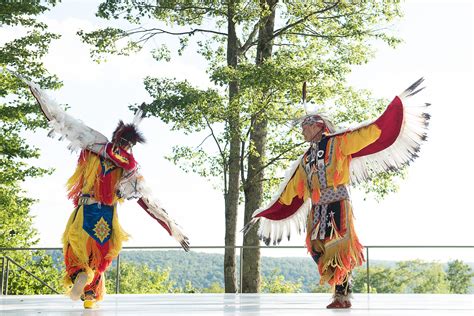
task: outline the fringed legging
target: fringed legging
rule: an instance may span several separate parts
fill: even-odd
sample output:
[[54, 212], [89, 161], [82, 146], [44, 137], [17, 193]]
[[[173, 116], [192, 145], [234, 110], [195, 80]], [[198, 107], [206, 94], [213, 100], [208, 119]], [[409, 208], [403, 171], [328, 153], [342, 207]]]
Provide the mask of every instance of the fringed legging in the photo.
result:
[[306, 244], [309, 252], [316, 263], [321, 277], [320, 283], [323, 284], [327, 282], [332, 286], [336, 294], [347, 296], [351, 291], [351, 271], [357, 266], [361, 265], [364, 260], [363, 255], [363, 247], [359, 242], [353, 226], [353, 219], [351, 203], [347, 200], [327, 204], [322, 211], [315, 206], [310, 213], [308, 219], [308, 226]]
[[[87, 276], [87, 284], [84, 290], [84, 296], [87, 298], [93, 298], [97, 300], [101, 300], [105, 293], [105, 284], [104, 273], [111, 263], [114, 258], [116, 258], [122, 247], [122, 242], [128, 239], [128, 234], [124, 232], [119, 223], [115, 206], [92, 204], [88, 205], [79, 205], [71, 215], [65, 230], [62, 241], [64, 246], [63, 250], [66, 268], [66, 275], [64, 279], [64, 283], [67, 293], [70, 291], [77, 276], [80, 272], [85, 272]], [[100, 244], [96, 239], [101, 240]], [[108, 222], [104, 218], [109, 218]], [[92, 238], [93, 234], [96, 238]]]
[[[88, 267], [81, 264], [69, 245], [67, 248], [65, 259], [66, 267], [66, 283], [71, 286], [75, 281], [77, 276], [80, 272], [85, 272], [88, 278], [87, 283], [84, 289], [84, 294], [82, 299], [94, 299], [99, 301], [102, 300], [105, 293], [105, 278], [104, 273], [113, 260], [105, 259], [103, 255], [99, 260], [95, 259], [90, 261]], [[92, 239], [89, 243], [96, 243]]]
[[[352, 293], [352, 286], [351, 277], [349, 274], [349, 277], [341, 284], [335, 284], [334, 289], [334, 294], [338, 294], [340, 295], [347, 296]], [[321, 252], [317, 252], [313, 247], [312, 259], [315, 261], [316, 265], [319, 265], [319, 260], [321, 256]]]

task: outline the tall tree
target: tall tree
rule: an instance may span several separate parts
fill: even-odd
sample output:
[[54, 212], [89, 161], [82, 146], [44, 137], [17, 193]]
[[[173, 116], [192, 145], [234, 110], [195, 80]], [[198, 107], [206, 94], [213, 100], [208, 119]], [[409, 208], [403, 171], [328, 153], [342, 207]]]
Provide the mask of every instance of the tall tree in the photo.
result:
[[[310, 90], [313, 104], [322, 104], [330, 99], [337, 106], [334, 114], [338, 122], [369, 119], [383, 104], [372, 99], [369, 93], [348, 88], [344, 78], [350, 71], [352, 65], [366, 63], [373, 53], [372, 44], [377, 38], [393, 46], [399, 41], [384, 27], [400, 14], [398, 1], [390, 2], [375, 0], [354, 4], [347, 1], [226, 1], [161, 1], [156, 6], [147, 1], [112, 0], [100, 5], [98, 15], [107, 19], [120, 18], [139, 24], [157, 18], [156, 27], [149, 28], [140, 27], [129, 30], [110, 28], [80, 34], [86, 42], [94, 45], [92, 53], [97, 59], [104, 53], [127, 54], [141, 48], [150, 39], [162, 35], [174, 35], [179, 37], [182, 48], [188, 44], [189, 38], [199, 33], [208, 35], [198, 40], [199, 52], [209, 63], [208, 73], [216, 88], [203, 90], [195, 88], [188, 83], [168, 79], [150, 78], [145, 79], [145, 87], [154, 100], [149, 106], [150, 113], [186, 133], [206, 132], [203, 142], [210, 138], [214, 140], [217, 150], [205, 150], [202, 142], [199, 146], [176, 146], [170, 158], [186, 170], [192, 170], [204, 176], [220, 177], [225, 200], [226, 226], [226, 246], [234, 246], [237, 208], [240, 189], [244, 193], [246, 218], [259, 206], [278, 181], [277, 172], [293, 160], [301, 149], [296, 130], [288, 123], [289, 119], [302, 114], [302, 110], [291, 105], [300, 102], [300, 83], [306, 80], [313, 83]], [[245, 274], [242, 290], [248, 292], [258, 291], [259, 285], [258, 250], [245, 250], [243, 261]], [[226, 292], [235, 292], [235, 258], [233, 250], [226, 249], [225, 264]], [[245, 239], [245, 245], [257, 245], [256, 231], [252, 231]], [[166, 47], [153, 51], [156, 58], [169, 57]], [[115, 43], [126, 38], [129, 43], [119, 50]], [[224, 98], [218, 86], [226, 86], [228, 95]], [[390, 182], [385, 181], [385, 187], [390, 189]]]
[[[274, 175], [272, 163], [288, 154], [287, 149], [271, 152], [266, 149], [269, 122], [275, 114], [275, 106], [289, 99], [281, 94], [289, 88], [281, 85], [282, 80], [288, 85], [305, 79], [309, 80], [324, 76], [323, 83], [312, 88], [312, 93], [322, 93], [315, 98], [317, 103], [323, 102], [329, 98], [336, 98], [336, 103], [340, 105], [351, 96], [352, 90], [344, 88], [346, 75], [350, 70], [350, 65], [367, 62], [371, 52], [369, 42], [378, 37], [393, 45], [397, 39], [372, 29], [377, 25], [385, 24], [397, 15], [398, 4], [389, 7], [375, 1], [356, 6], [340, 1], [325, 3], [317, 2], [313, 3], [293, 1], [260, 1], [261, 16], [259, 23], [259, 33], [256, 46], [255, 71], [266, 68], [265, 78], [276, 78], [270, 84], [265, 80], [248, 89], [264, 93], [262, 98], [256, 105], [251, 117], [249, 145], [250, 149], [247, 164], [247, 179], [242, 179], [246, 193], [245, 206], [245, 219], [249, 220], [253, 211], [261, 205], [263, 200], [262, 190], [264, 181], [264, 171], [273, 179]], [[249, 248], [244, 251], [243, 268], [244, 266], [243, 292], [258, 292], [259, 280], [258, 266], [259, 248]], [[359, 105], [346, 102], [347, 109], [354, 108], [366, 109], [376, 107], [374, 102], [363, 101], [359, 95]], [[244, 246], [254, 246], [259, 245], [255, 229], [244, 238]], [[299, 68], [304, 78], [282, 73], [282, 66], [294, 71]], [[276, 13], [287, 22], [274, 24]], [[332, 81], [333, 86], [324, 84], [324, 80]], [[272, 59], [277, 60], [279, 69], [271, 66], [276, 66]], [[346, 117], [344, 121], [358, 119]], [[280, 76], [287, 76], [284, 81]], [[340, 116], [345, 111], [339, 111]]]
[[[228, 185], [228, 189], [225, 193], [225, 219], [226, 217], [225, 242], [226, 246], [236, 246], [236, 231], [237, 213], [239, 201], [239, 196], [240, 154], [240, 113], [239, 86], [238, 80], [234, 80], [229, 81], [228, 107], [229, 111], [228, 123], [229, 131], [229, 149], [228, 170], [229, 176]], [[227, 65], [232, 71], [237, 69], [240, 56], [238, 39], [236, 31], [236, 17], [239, 0], [229, 0], [227, 10], [227, 23], [228, 27], [227, 34]], [[226, 248], [224, 256], [224, 267], [225, 271], [224, 276], [225, 291], [228, 293], [233, 293], [237, 292], [237, 285], [235, 277], [236, 263], [235, 252], [235, 248]]]
[[[268, 119], [265, 112], [265, 107], [251, 114], [251, 118], [249, 132], [249, 143], [252, 150], [249, 151], [247, 161], [247, 177], [242, 176], [243, 188], [245, 196], [245, 207], [244, 222], [249, 222], [254, 211], [260, 207], [264, 199], [263, 190], [264, 172], [265, 166]], [[272, 57], [273, 41], [272, 39], [274, 32], [276, 8], [277, 0], [261, 0], [259, 4], [260, 5], [261, 17], [256, 25], [259, 28], [255, 60], [255, 66], [260, 67], [269, 59]], [[260, 248], [244, 248], [242, 262], [242, 280], [241, 291], [247, 293], [259, 292], [261, 280], [260, 265]], [[243, 246], [259, 246], [259, 240], [256, 228], [244, 236]], [[261, 92], [261, 99], [264, 100], [270, 98], [272, 92], [271, 87], [266, 87]]]
[[446, 277], [449, 285], [449, 289], [450, 293], [465, 294], [469, 293], [470, 289], [473, 285], [472, 278], [474, 277], [474, 273], [469, 265], [460, 260], [454, 260], [449, 262], [448, 263], [448, 268], [446, 273]]
[[[215, 34], [214, 40], [221, 44], [220, 50], [225, 48], [226, 66], [231, 72], [235, 72], [240, 58], [241, 52], [237, 35], [237, 26], [241, 18], [239, 14], [240, 0], [231, 0], [226, 3], [218, 1], [163, 1], [153, 5], [146, 1], [106, 1], [99, 6], [98, 16], [106, 19], [122, 17], [133, 23], [138, 23], [144, 18], [154, 18], [169, 25], [174, 24], [178, 26], [188, 26], [192, 28], [182, 31], [172, 31], [159, 27], [147, 29], [140, 28], [127, 31], [120, 29], [109, 28], [96, 31], [86, 34], [79, 32], [85, 42], [96, 45], [92, 54], [100, 60], [101, 53], [108, 53], [127, 54], [138, 49], [151, 38], [158, 35], [174, 35], [180, 38], [181, 50], [187, 45], [189, 37], [199, 33]], [[237, 289], [236, 278], [236, 261], [235, 254], [237, 210], [239, 204], [240, 182], [240, 146], [241, 142], [239, 84], [235, 77], [225, 82], [228, 87], [228, 101], [223, 115], [213, 109], [209, 112], [207, 101], [216, 101], [209, 99], [205, 99], [207, 95], [215, 99], [217, 92], [211, 90], [202, 93], [190, 87], [186, 82], [176, 86], [174, 82], [166, 81], [159, 81], [150, 79], [145, 82], [147, 88], [156, 99], [148, 110], [168, 122], [175, 119], [162, 111], [166, 105], [162, 98], [171, 97], [174, 102], [181, 102], [171, 93], [175, 92], [192, 93], [185, 96], [185, 102], [192, 101], [200, 104], [181, 104], [180, 114], [188, 120], [195, 119], [184, 126], [176, 121], [174, 122], [187, 132], [199, 131], [204, 128], [208, 128], [220, 152], [216, 158], [221, 166], [220, 172], [223, 176], [223, 191], [225, 203], [225, 246], [231, 246], [225, 249], [224, 262], [224, 268], [225, 288], [226, 292], [235, 293]], [[212, 126], [215, 122], [225, 122], [225, 130], [226, 146], [222, 145]], [[189, 106], [193, 107], [206, 106], [200, 117], [188, 115]], [[130, 40], [124, 49], [117, 49], [114, 43], [123, 38], [136, 36], [140, 36]], [[191, 152], [186, 148], [177, 148], [173, 159], [178, 160]], [[216, 29], [201, 28], [205, 18], [213, 18]], [[162, 48], [154, 51], [154, 56], [159, 59], [167, 56], [167, 47]], [[203, 48], [202, 54], [209, 59], [212, 59], [206, 44], [202, 44]], [[163, 95], [161, 91], [162, 85], [167, 85], [170, 90], [168, 95]], [[215, 105], [223, 105], [222, 100]], [[226, 41], [221, 41], [221, 37], [225, 37]], [[201, 159], [204, 152], [200, 151]], [[183, 92], [178, 90], [184, 88]]]
[[[0, 247], [28, 247], [38, 243], [37, 231], [33, 226], [30, 208], [35, 201], [25, 195], [20, 184], [31, 177], [39, 177], [51, 171], [28, 164], [27, 160], [38, 157], [40, 153], [34, 146], [27, 144], [21, 133], [26, 130], [33, 130], [45, 127], [46, 122], [40, 112], [35, 100], [19, 79], [4, 71], [0, 75], [0, 210]], [[51, 9], [59, 1], [49, 0], [47, 1], [4, 1], [0, 3], [0, 30], [7, 39], [10, 33], [11, 40], [5, 42], [0, 48], [0, 66], [3, 71], [7, 67], [36, 82], [45, 88], [54, 89], [60, 88], [61, 84], [56, 76], [49, 74], [42, 63], [42, 59], [47, 52], [50, 42], [60, 36], [47, 31], [47, 26], [43, 23], [38, 21], [36, 17]], [[23, 264], [28, 261], [32, 270], [50, 276], [56, 272], [52, 267], [52, 261], [40, 253], [31, 253], [25, 254], [2, 252]], [[33, 293], [41, 289], [41, 285], [33, 283], [20, 273], [17, 278], [13, 279], [10, 288], [11, 293], [24, 294]], [[23, 37], [15, 35], [24, 33]], [[36, 262], [31, 263], [34, 257]]]

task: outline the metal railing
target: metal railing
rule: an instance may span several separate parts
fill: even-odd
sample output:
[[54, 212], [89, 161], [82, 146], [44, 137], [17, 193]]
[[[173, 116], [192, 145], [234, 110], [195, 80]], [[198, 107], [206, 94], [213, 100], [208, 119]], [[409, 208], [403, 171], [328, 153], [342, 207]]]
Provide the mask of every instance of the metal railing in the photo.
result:
[[[397, 245], [388, 246], [380, 245], [374, 246], [365, 246], [367, 293], [370, 293], [370, 249], [474, 249], [474, 246], [444, 245], [446, 246], [434, 245], [430, 246], [422, 245], [413, 245], [409, 246]], [[12, 263], [55, 293], [58, 294], [60, 293], [24, 267], [19, 264], [11, 258], [7, 256], [0, 257], [2, 264], [1, 263], [2, 270], [0, 276], [0, 290], [1, 295], [8, 295], [9, 268], [9, 264]], [[190, 250], [209, 249], [239, 249], [240, 257], [239, 272], [241, 286], [242, 280], [243, 249], [304, 249], [307, 247], [301, 246], [191, 246]], [[122, 250], [179, 250], [183, 248], [177, 246], [145, 246], [141, 247], [123, 247]], [[38, 247], [34, 248], [0, 248], [0, 256], [3, 251], [36, 251], [40, 250], [49, 251], [62, 250], [62, 248], [46, 247]], [[118, 255], [116, 259], [116, 265], [115, 292], [116, 294], [120, 293], [120, 255]], [[240, 294], [242, 290], [240, 286]]]
[[17, 267], [39, 282], [44, 286], [50, 289], [53, 293], [57, 294], [61, 294], [48, 284], [33, 273], [28, 270], [23, 266], [10, 257], [8, 256], [4, 256], [0, 258], [2, 261], [2, 270], [0, 276], [0, 293], [3, 295], [8, 295], [9, 276], [10, 268], [10, 263]]

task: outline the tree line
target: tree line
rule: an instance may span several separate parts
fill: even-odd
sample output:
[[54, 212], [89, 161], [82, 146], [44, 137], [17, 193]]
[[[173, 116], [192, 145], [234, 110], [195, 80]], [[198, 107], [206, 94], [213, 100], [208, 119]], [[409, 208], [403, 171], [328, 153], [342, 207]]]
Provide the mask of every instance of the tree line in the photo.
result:
[[[119, 277], [121, 294], [183, 293], [224, 293], [224, 276], [221, 268], [222, 254], [193, 253], [188, 255], [178, 251], [126, 251], [121, 254]], [[410, 293], [463, 294], [474, 293], [474, 281], [473, 264], [468, 264], [460, 260], [455, 260], [445, 263], [416, 260], [394, 262], [374, 260], [370, 266], [370, 293]], [[282, 258], [262, 257], [262, 293], [331, 293], [328, 285], [320, 286], [316, 264], [309, 258], [294, 257]], [[60, 284], [63, 268], [62, 255], [59, 251], [33, 256], [32, 262], [26, 263], [27, 267], [52, 287], [61, 291]], [[9, 294], [49, 294], [50, 290], [45, 287], [22, 271], [12, 265], [9, 276]], [[353, 289], [355, 293], [367, 293], [367, 276], [365, 267], [360, 267], [353, 271]], [[113, 265], [106, 274], [106, 285], [109, 293], [116, 293], [116, 260]]]

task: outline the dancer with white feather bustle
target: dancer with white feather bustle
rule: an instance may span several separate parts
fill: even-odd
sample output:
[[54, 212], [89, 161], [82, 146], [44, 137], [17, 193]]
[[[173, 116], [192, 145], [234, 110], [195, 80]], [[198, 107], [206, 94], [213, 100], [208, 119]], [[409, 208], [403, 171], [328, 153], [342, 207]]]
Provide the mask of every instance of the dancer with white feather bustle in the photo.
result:
[[[334, 289], [333, 301], [326, 308], [350, 308], [351, 279], [351, 271], [364, 262], [363, 248], [354, 229], [353, 214], [348, 185], [369, 180], [371, 172], [380, 172], [403, 168], [416, 158], [422, 142], [426, 140], [426, 133], [430, 116], [426, 111], [429, 104], [411, 107], [405, 105], [407, 98], [423, 90], [418, 88], [424, 79], [420, 79], [392, 101], [382, 115], [376, 120], [357, 127], [336, 132], [330, 121], [319, 113], [309, 113], [300, 120], [303, 137], [310, 145], [306, 151], [290, 168], [278, 192], [267, 206], [254, 212], [252, 219], [244, 228], [244, 234], [255, 224], [259, 223], [259, 237], [267, 244], [279, 244], [285, 232], [290, 240], [291, 227], [295, 226], [300, 231], [306, 227], [306, 245], [319, 270], [321, 284], [329, 283]], [[303, 102], [305, 101], [306, 85], [303, 87]]]
[[144, 142], [144, 138], [138, 130], [138, 125], [144, 115], [143, 110], [139, 110], [131, 124], [125, 124], [120, 121], [110, 141], [103, 135], [66, 113], [35, 84], [30, 82], [17, 73], [7, 70], [26, 82], [38, 102], [52, 129], [49, 136], [59, 133], [61, 138], [70, 141], [69, 150], [81, 150], [76, 170], [67, 183], [68, 197], [73, 201], [75, 208], [70, 217], [63, 235], [63, 252], [66, 266], [65, 285], [67, 294], [74, 300], [83, 299], [85, 308], [96, 308], [96, 302], [103, 299], [105, 292], [105, 284], [104, 273], [122, 249], [122, 242], [128, 239], [128, 235], [120, 226], [117, 213], [117, 203], [127, 199], [138, 199], [138, 203], [149, 215], [160, 223], [181, 245], [185, 251], [189, 250], [188, 239], [160, 205], [152, 196], [144, 181], [132, 152], [132, 148], [135, 144]]

